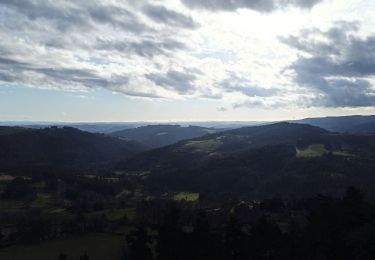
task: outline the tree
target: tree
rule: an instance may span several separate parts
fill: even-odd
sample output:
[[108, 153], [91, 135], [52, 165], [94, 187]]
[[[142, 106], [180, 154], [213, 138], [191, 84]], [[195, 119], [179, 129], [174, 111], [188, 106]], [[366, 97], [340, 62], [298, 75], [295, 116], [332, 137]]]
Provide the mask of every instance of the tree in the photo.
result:
[[68, 255], [64, 253], [60, 253], [58, 257], [58, 260], [67, 260], [68, 259]]
[[79, 260], [90, 260], [90, 258], [87, 253], [86, 251], [84, 254], [85, 255], [80, 256]]
[[228, 223], [227, 224], [224, 236], [224, 245], [227, 257], [233, 260], [242, 259], [244, 252], [244, 246], [246, 239], [245, 234], [242, 232], [240, 223], [238, 221], [235, 216], [231, 215]]
[[266, 217], [263, 216], [251, 229], [251, 244], [253, 247], [253, 252], [256, 256], [256, 258], [268, 260], [273, 259], [279, 259], [277, 256], [277, 252], [282, 242], [282, 233], [277, 225], [269, 222]]
[[141, 226], [138, 226], [137, 230], [129, 234], [126, 238], [127, 244], [128, 242], [129, 256], [128, 260], [136, 260], [140, 259], [145, 260], [152, 260], [153, 258], [151, 250], [149, 244], [151, 241], [150, 237], [148, 235], [144, 225], [139, 225]]
[[4, 198], [17, 200], [18, 199], [28, 200], [30, 201], [35, 198], [36, 194], [36, 193], [32, 186], [28, 183], [22, 177], [18, 177], [16, 178], [6, 185], [3, 195]]
[[158, 237], [158, 241], [156, 249], [158, 254], [158, 260], [175, 260], [182, 259], [184, 255], [186, 255], [185, 249], [184, 244], [185, 246], [184, 239], [184, 235], [181, 228], [180, 219], [180, 209], [173, 206], [165, 215], [163, 224], [160, 228]]
[[192, 255], [192, 259], [200, 260], [201, 259], [207, 260], [210, 259], [218, 259], [219, 253], [219, 248], [218, 244], [219, 242], [216, 238], [211, 232], [210, 226], [210, 222], [205, 212], [202, 211], [198, 213], [196, 218], [193, 224], [193, 231], [191, 235], [190, 240], [192, 245], [192, 249], [191, 251]]

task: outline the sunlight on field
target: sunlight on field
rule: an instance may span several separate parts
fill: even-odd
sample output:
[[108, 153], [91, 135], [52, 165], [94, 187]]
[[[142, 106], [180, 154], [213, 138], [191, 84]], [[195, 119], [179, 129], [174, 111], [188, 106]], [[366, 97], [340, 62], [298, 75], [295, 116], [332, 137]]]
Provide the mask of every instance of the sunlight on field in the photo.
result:
[[195, 149], [202, 152], [212, 152], [216, 150], [222, 143], [221, 141], [213, 139], [209, 140], [197, 141], [191, 141], [185, 144], [187, 145], [184, 146]]
[[333, 151], [332, 154], [337, 156], [350, 157], [355, 157], [355, 155], [351, 154], [346, 151]]
[[209, 133], [207, 134], [212, 134], [218, 132], [214, 129], [205, 129], [205, 132]]
[[20, 210], [24, 208], [25, 207], [25, 203], [21, 201], [11, 200], [4, 199], [0, 199], [0, 210], [1, 212], [14, 211]]
[[0, 175], [0, 182], [8, 182], [13, 180], [14, 178], [15, 180], [15, 177], [10, 175]]
[[300, 149], [296, 148], [297, 156], [297, 157], [304, 158], [320, 157], [324, 155], [325, 154], [331, 153], [332, 155], [346, 157], [354, 157], [355, 155], [349, 153], [349, 152], [342, 150], [337, 150], [331, 151], [327, 150], [323, 144], [314, 144], [307, 147], [308, 148]]
[[300, 149], [296, 148], [297, 153], [297, 157], [303, 158], [306, 157], [308, 158], [313, 157], [320, 157], [329, 152], [326, 150], [323, 144], [313, 144], [304, 149]]
[[87, 217], [97, 217], [103, 215], [105, 215], [109, 221], [117, 221], [122, 219], [125, 218], [131, 221], [135, 220], [136, 218], [136, 212], [135, 208], [123, 208], [119, 209], [112, 209], [100, 211], [98, 211], [87, 214]]
[[52, 198], [51, 194], [45, 193], [38, 193], [37, 196], [37, 198], [32, 202], [30, 206], [33, 207], [43, 208], [48, 206], [51, 202]]
[[185, 192], [181, 192], [179, 193], [174, 196], [174, 200], [178, 201], [182, 201], [183, 200], [192, 202], [200, 200], [199, 199], [199, 193], [191, 193]]

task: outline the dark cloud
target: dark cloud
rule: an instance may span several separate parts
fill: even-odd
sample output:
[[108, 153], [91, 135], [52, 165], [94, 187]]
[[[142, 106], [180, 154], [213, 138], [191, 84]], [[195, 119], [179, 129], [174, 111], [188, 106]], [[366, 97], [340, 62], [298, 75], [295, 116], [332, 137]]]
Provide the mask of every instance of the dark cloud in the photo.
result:
[[[133, 96], [149, 98], [160, 98], [162, 97], [152, 90], [142, 91], [135, 90], [128, 87], [129, 77], [125, 75], [115, 75], [109, 78], [102, 77], [93, 71], [86, 69], [54, 68], [50, 68], [42, 67], [10, 59], [0, 58], [0, 82], [15, 83], [24, 82], [28, 85], [28, 81], [33, 81], [28, 78], [27, 73], [32, 72], [43, 77], [43, 81], [40, 85], [46, 84], [48, 87], [48, 81], [62, 86], [76, 84], [77, 84], [86, 88], [104, 88], [115, 92], [122, 93], [129, 96]], [[12, 67], [12, 73], [5, 69], [10, 66]]]
[[261, 12], [272, 12], [272, 11], [290, 6], [306, 9], [311, 8], [323, 0], [203, 0], [181, 0], [185, 5], [191, 8], [198, 9], [204, 9], [212, 11], [235, 11], [242, 8], [249, 9]]
[[190, 29], [195, 29], [200, 26], [189, 16], [187, 16], [181, 13], [168, 9], [166, 7], [159, 5], [148, 5], [143, 8], [144, 15], [145, 14], [146, 15], [155, 22], [160, 23], [168, 24], [175, 27], [180, 27]]
[[177, 91], [180, 94], [189, 94], [197, 88], [194, 84], [197, 78], [197, 74], [198, 75], [202, 73], [196, 70], [191, 70], [185, 69], [184, 71], [180, 71], [172, 70], [169, 71], [165, 74], [157, 74], [155, 73], [146, 75], [147, 78], [152, 81], [157, 85], [168, 89]]
[[50, 1], [36, 0], [32, 1], [28, 0], [0, 0], [0, 6], [7, 8], [25, 16], [30, 20], [49, 20], [54, 22], [56, 28], [61, 31], [65, 31], [69, 29], [89, 29], [93, 27], [97, 24], [105, 24], [128, 31], [140, 32], [152, 30], [147, 26], [140, 22], [136, 15], [123, 7], [119, 6], [107, 5], [96, 3], [90, 5], [88, 1], [86, 5], [80, 2], [70, 1]]
[[273, 96], [279, 93], [279, 90], [274, 88], [263, 88], [255, 86], [245, 77], [238, 75], [235, 73], [230, 73], [229, 77], [220, 82], [220, 86], [222, 87], [224, 91], [229, 92], [238, 92], [250, 97], [268, 97]]
[[[22, 80], [23, 73], [28, 72], [33, 72], [59, 82], [70, 82], [77, 83], [81, 84], [86, 87], [105, 87], [109, 84], [108, 81], [96, 75], [93, 71], [81, 69], [61, 68], [50, 68], [40, 67], [35, 65], [17, 61], [12, 59], [4, 58], [0, 58], [0, 71], [8, 71], [8, 77], [6, 81], [10, 82], [13, 81]], [[9, 70], [6, 69], [12, 67], [12, 75]]]
[[127, 54], [135, 54], [143, 57], [150, 58], [159, 55], [167, 55], [172, 53], [178, 50], [182, 50], [188, 48], [185, 44], [173, 39], [159, 39], [161, 40], [153, 39], [144, 39], [140, 41], [122, 40], [109, 40], [97, 39], [97, 48], [101, 50], [115, 50], [122, 53]]
[[[122, 1], [102, 0], [83, 1], [65, 0], [57, 1], [35, 0], [0, 0], [0, 35], [4, 37], [0, 43], [0, 85], [6, 83], [13, 83], [37, 87], [48, 87], [71, 90], [81, 90], [91, 88], [102, 88], [132, 96], [155, 98], [160, 97], [154, 85], [137, 87], [133, 83], [145, 80], [145, 75], [138, 75], [137, 71], [150, 70], [149, 66], [159, 66], [160, 62], [154, 61], [158, 55], [169, 60], [176, 60], [174, 56], [178, 51], [188, 49], [185, 29], [196, 29], [199, 25], [189, 16], [163, 6], [161, 1], [139, 0], [135, 1], [127, 0]], [[179, 93], [187, 93], [194, 89], [193, 83], [197, 74], [192, 71], [171, 71], [166, 74], [149, 74], [147, 78], [153, 78], [158, 85], [175, 91]], [[136, 65], [128, 66], [128, 62]]]
[[320, 97], [314, 100], [314, 105], [320, 105], [336, 107], [352, 107], [371, 106], [375, 105], [374, 89], [368, 78], [375, 76], [375, 36], [370, 36], [363, 38], [356, 36], [358, 29], [358, 25], [354, 23], [339, 22], [328, 31], [312, 30], [304, 31], [298, 36], [283, 38], [282, 41], [290, 46], [302, 52], [296, 61], [289, 67], [295, 74], [295, 80], [298, 84], [309, 88]]

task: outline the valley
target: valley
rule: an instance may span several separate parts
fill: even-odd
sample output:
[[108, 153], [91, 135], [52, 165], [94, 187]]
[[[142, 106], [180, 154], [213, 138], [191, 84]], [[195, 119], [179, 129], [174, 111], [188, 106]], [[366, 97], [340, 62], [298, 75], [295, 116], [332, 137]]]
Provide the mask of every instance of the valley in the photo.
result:
[[[366, 194], [366, 200], [373, 201], [375, 180], [375, 135], [335, 133], [310, 125], [281, 122], [267, 125], [246, 127], [211, 133], [154, 149], [147, 148], [147, 144], [119, 137], [88, 133], [69, 128], [26, 129], [2, 127], [0, 138], [3, 149], [0, 159], [7, 162], [1, 164], [0, 184], [1, 256], [13, 255], [18, 260], [16, 250], [20, 255], [29, 254], [42, 260], [60, 256], [83, 257], [87, 254], [93, 259], [107, 253], [107, 258], [116, 260], [139, 249], [136, 243], [153, 256], [164, 253], [166, 249], [159, 248], [165, 239], [169, 239], [170, 223], [176, 222], [175, 236], [185, 241], [183, 246], [196, 246], [193, 242], [201, 227], [198, 221], [210, 221], [210, 228], [207, 232], [225, 236], [224, 227], [233, 229], [237, 225], [249, 228], [269, 228], [285, 240], [291, 231], [291, 223], [297, 222], [298, 231], [310, 236], [305, 218], [329, 202], [332, 208], [343, 207], [339, 201], [351, 192]], [[275, 249], [278, 253], [287, 256], [286, 248]], [[81, 240], [79, 249], [73, 245]], [[220, 239], [212, 243], [220, 246]], [[357, 187], [353, 191], [347, 187]], [[369, 205], [366, 211], [373, 210]], [[145, 245], [142, 239], [149, 241]]]

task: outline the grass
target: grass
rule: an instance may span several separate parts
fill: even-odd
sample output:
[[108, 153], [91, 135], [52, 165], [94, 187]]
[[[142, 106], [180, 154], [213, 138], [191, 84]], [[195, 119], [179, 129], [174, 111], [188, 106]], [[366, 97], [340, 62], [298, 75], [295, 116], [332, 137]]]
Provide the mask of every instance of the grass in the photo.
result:
[[48, 213], [55, 214], [60, 214], [66, 212], [66, 209], [62, 208], [53, 208], [49, 210]]
[[296, 149], [297, 153], [297, 157], [303, 158], [320, 157], [329, 152], [326, 150], [324, 145], [322, 144], [313, 144], [304, 149]]
[[195, 150], [203, 152], [213, 152], [223, 143], [219, 140], [211, 139], [210, 140], [196, 141], [190, 141], [185, 144], [186, 147], [195, 149]]
[[352, 157], [355, 156], [343, 150], [328, 151], [323, 144], [313, 144], [307, 147], [308, 148], [300, 149], [296, 148], [297, 153], [297, 157], [304, 158], [308, 158], [319, 157], [323, 156], [323, 155], [331, 152], [333, 155], [338, 156], [348, 157]]
[[133, 193], [129, 190], [125, 189], [124, 190], [117, 194], [115, 197], [117, 199], [122, 197], [131, 195]]
[[199, 193], [192, 193], [184, 192], [180, 192], [174, 196], [174, 200], [179, 201], [185, 201], [194, 202], [199, 200]]
[[345, 151], [333, 151], [332, 154], [337, 156], [350, 157], [354, 157], [356, 156]]
[[215, 129], [205, 129], [204, 131], [208, 133], [209, 134], [213, 134], [217, 132]]
[[16, 178], [16, 177], [9, 175], [0, 175], [0, 182], [9, 182]]
[[51, 202], [52, 197], [51, 194], [45, 193], [39, 193], [38, 192], [37, 197], [34, 201], [32, 201], [30, 205], [31, 207], [44, 208], [48, 207]]
[[107, 177], [109, 178], [104, 178], [105, 180], [112, 183], [116, 183], [120, 181], [120, 178], [114, 177]]
[[116, 221], [120, 220], [125, 217], [129, 220], [132, 221], [136, 219], [136, 210], [133, 208], [123, 208], [119, 209], [115, 209], [99, 211], [88, 214], [89, 217], [93, 217], [103, 215], [101, 214], [105, 214], [109, 221]]
[[20, 210], [24, 208], [25, 207], [25, 203], [21, 201], [10, 200], [4, 199], [0, 199], [0, 211], [3, 212], [7, 210]]
[[94, 234], [85, 236], [67, 239], [48, 241], [27, 246], [14, 246], [0, 249], [0, 259], [9, 260], [49, 260], [58, 259], [59, 254], [63, 253], [68, 255], [68, 259], [79, 259], [86, 251], [91, 260], [116, 260], [119, 258], [124, 242], [122, 237], [114, 235], [104, 234]]
[[121, 219], [124, 217], [125, 217], [130, 220], [134, 220], [136, 217], [136, 210], [133, 208], [125, 208], [123, 209], [119, 209], [111, 210], [106, 213], [107, 216], [110, 221], [116, 221]]
[[150, 171], [124, 171], [120, 172], [118, 171], [114, 174], [118, 175], [131, 176], [141, 177], [148, 176], [150, 173]]

